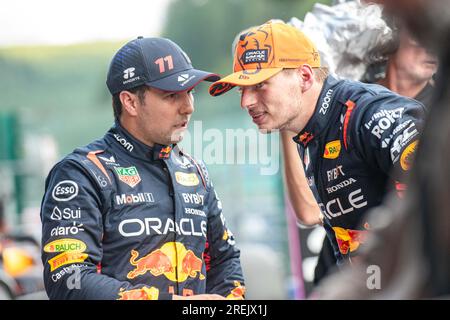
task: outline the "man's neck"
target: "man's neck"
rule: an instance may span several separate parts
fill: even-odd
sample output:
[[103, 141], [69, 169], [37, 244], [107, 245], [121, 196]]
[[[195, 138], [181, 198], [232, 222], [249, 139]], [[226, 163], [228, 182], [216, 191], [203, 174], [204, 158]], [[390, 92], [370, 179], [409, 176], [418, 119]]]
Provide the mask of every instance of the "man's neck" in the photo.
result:
[[146, 141], [146, 140], [140, 133], [143, 131], [139, 129], [135, 122], [129, 119], [123, 117], [120, 121], [120, 126], [124, 129], [134, 138], [144, 144], [150, 147], [153, 147], [155, 143], [151, 141]]

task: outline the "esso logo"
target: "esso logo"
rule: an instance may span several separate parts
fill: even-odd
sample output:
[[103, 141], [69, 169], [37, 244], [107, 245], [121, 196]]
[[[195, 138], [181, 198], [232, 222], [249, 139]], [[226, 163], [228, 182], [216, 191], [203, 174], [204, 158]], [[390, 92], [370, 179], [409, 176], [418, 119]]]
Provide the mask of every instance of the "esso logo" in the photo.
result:
[[78, 195], [78, 185], [73, 181], [69, 180], [66, 180], [59, 182], [54, 188], [52, 192], [52, 197], [57, 201], [68, 201], [74, 198]]

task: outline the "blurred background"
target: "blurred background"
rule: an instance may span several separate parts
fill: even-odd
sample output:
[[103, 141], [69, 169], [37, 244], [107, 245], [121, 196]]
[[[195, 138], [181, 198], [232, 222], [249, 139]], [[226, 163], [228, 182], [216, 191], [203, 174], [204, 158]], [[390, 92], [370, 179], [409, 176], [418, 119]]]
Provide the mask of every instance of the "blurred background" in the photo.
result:
[[[16, 0], [2, 3], [0, 27], [0, 248], [2, 263], [0, 267], [0, 299], [17, 298], [44, 298], [39, 247], [41, 227], [39, 209], [44, 190], [44, 182], [49, 170], [59, 159], [76, 148], [102, 136], [113, 123], [111, 98], [105, 84], [108, 65], [115, 52], [125, 43], [138, 36], [163, 36], [171, 39], [180, 45], [190, 57], [195, 67], [225, 75], [231, 71], [231, 44], [238, 31], [274, 18], [287, 21], [294, 17], [303, 18], [316, 1], [330, 5], [331, 1], [301, 0], [188, 0], [68, 1], [46, 0], [34, 1]], [[320, 228], [299, 231], [284, 197], [281, 166], [275, 175], [261, 175], [259, 164], [209, 164], [208, 169], [223, 203], [225, 215], [241, 249], [249, 299], [302, 299], [310, 291], [317, 254], [320, 250], [324, 234]], [[216, 128], [225, 134], [226, 129], [244, 129], [255, 128], [250, 119], [240, 108], [239, 94], [235, 91], [219, 98], [209, 97], [206, 85], [200, 85], [195, 92], [195, 112], [191, 121], [202, 121], [203, 129]], [[278, 149], [271, 154], [279, 157]], [[270, 142], [259, 139], [259, 144]]]

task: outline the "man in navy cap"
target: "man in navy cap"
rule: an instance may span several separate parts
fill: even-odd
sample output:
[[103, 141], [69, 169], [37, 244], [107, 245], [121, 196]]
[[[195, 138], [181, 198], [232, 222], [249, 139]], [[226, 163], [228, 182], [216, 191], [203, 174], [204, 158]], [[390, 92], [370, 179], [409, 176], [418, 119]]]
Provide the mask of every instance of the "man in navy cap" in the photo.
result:
[[41, 208], [44, 275], [46, 290], [51, 299], [219, 299], [225, 298], [242, 299], [245, 291], [240, 261], [240, 253], [222, 214], [222, 206], [203, 163], [182, 152], [176, 145], [182, 138], [194, 110], [192, 90], [200, 81], [215, 81], [219, 79], [217, 75], [194, 69], [188, 57], [180, 47], [168, 39], [139, 37], [123, 46], [112, 59], [107, 77], [107, 86], [113, 97], [115, 124], [104, 137], [76, 150], [54, 166], [47, 179]]

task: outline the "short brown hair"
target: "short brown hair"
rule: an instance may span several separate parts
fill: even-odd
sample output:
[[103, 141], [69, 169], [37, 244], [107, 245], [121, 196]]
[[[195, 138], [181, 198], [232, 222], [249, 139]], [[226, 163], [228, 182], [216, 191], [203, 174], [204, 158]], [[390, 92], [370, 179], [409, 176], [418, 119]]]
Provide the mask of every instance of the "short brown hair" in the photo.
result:
[[[314, 75], [314, 79], [319, 82], [323, 83], [328, 76], [329, 74], [329, 69], [326, 67], [314, 67], [312, 68]], [[282, 71], [292, 72], [292, 70], [296, 70], [296, 68], [286, 68]]]
[[[112, 104], [115, 118], [118, 122], [122, 113], [122, 109], [123, 107], [120, 98], [120, 92], [115, 94], [114, 94], [112, 98]], [[140, 86], [126, 90], [130, 92], [130, 93], [137, 94], [140, 103], [144, 103], [144, 96], [146, 91], [150, 89], [151, 88], [145, 85]]]
[[314, 73], [315, 80], [319, 82], [323, 83], [329, 75], [329, 71], [328, 67], [319, 67], [317, 68], [312, 68]]

